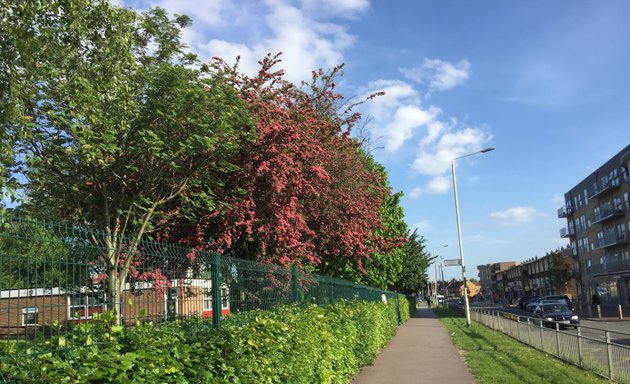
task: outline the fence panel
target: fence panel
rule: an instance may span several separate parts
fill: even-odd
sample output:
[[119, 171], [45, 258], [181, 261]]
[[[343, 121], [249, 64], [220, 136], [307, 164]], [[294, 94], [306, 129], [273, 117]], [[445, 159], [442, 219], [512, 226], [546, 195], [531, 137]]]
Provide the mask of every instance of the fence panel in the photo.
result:
[[546, 327], [533, 323], [529, 317], [525, 320], [507, 313], [491, 312], [480, 309], [473, 309], [472, 319], [491, 328], [509, 335], [524, 343], [562, 359], [620, 383], [630, 383], [630, 347], [610, 342], [609, 331], [605, 340], [582, 336], [579, 329], [576, 334]]
[[214, 327], [219, 328], [223, 317], [233, 313], [257, 309], [268, 310], [280, 305], [330, 304], [343, 300], [387, 301], [389, 305], [395, 305], [400, 322], [397, 294], [331, 277], [303, 274], [294, 268], [239, 259], [231, 255], [195, 250], [172, 244], [118, 237], [97, 231], [89, 231], [79, 226], [26, 220], [10, 216], [0, 216], [0, 361], [14, 362], [37, 353], [61, 353], [88, 345], [92, 348], [99, 348], [94, 340], [103, 340], [102, 334], [122, 332], [128, 327], [144, 321], [163, 322], [191, 316], [212, 319]]

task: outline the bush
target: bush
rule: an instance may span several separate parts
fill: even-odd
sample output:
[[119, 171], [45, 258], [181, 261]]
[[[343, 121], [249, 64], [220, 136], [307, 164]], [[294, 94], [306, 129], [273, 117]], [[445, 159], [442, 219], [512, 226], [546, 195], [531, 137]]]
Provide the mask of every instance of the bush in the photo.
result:
[[[6, 360], [0, 363], [0, 371], [4, 377], [22, 383], [215, 383], [288, 383], [293, 384], [328, 383], [347, 383], [362, 366], [371, 363], [378, 352], [396, 332], [398, 317], [395, 300], [388, 300], [387, 306], [380, 302], [343, 302], [323, 307], [313, 305], [304, 307], [286, 306], [270, 311], [257, 310], [233, 314], [226, 318], [222, 330], [213, 329], [210, 321], [196, 318], [157, 324], [151, 322], [140, 324], [123, 332], [116, 329], [111, 332], [94, 334], [100, 340], [77, 338], [86, 344], [58, 355], [32, 350], [32, 356], [11, 362]], [[399, 297], [400, 318], [407, 319], [406, 299]], [[85, 326], [98, 328], [98, 323]]]

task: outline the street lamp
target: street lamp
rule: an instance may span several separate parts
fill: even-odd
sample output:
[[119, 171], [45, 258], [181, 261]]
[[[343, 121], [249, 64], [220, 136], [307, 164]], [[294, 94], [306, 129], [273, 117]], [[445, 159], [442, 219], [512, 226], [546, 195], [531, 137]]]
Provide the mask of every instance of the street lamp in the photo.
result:
[[460, 258], [460, 262], [462, 271], [462, 278], [463, 284], [466, 319], [467, 326], [471, 327], [470, 310], [466, 280], [466, 274], [462, 240], [460, 219], [458, 201], [455, 166], [455, 161], [462, 158], [478, 154], [489, 152], [494, 150], [494, 147], [490, 147], [479, 151], [468, 154], [452, 159], [451, 164], [454, 196], [458, 237]]
[[[433, 264], [434, 266], [434, 273], [435, 283], [434, 296], [436, 305], [437, 307], [438, 301], [437, 295], [438, 293], [438, 284], [437, 271], [437, 267], [435, 262], [435, 260]], [[442, 246], [434, 248], [431, 253], [432, 255], [437, 257], [436, 250], [442, 248], [448, 247], [448, 244]]]
[[442, 288], [442, 294], [444, 295], [445, 299], [445, 301], [448, 296], [446, 290], [444, 277], [444, 273], [443, 268], [444, 270], [444, 265], [441, 255], [440, 257], [440, 269]]

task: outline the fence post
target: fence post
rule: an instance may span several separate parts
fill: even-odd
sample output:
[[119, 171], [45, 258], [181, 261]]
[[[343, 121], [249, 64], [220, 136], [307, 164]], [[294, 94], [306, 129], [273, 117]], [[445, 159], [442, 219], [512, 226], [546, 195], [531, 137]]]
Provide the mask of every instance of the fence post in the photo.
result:
[[621, 321], [623, 318], [623, 313], [621, 304], [618, 304], [618, 317]]
[[597, 312], [597, 317], [601, 319], [602, 315], [601, 317], [601, 306], [599, 304], [596, 306]]
[[395, 297], [396, 310], [397, 318], [397, 322], [400, 327], [401, 324], [401, 317], [399, 303], [398, 293], [394, 293]]
[[560, 336], [559, 327], [559, 323], [555, 323], [556, 337], [557, 355], [557, 357], [560, 357]]
[[222, 305], [221, 288], [222, 284], [221, 267], [221, 255], [217, 252], [213, 253], [212, 266], [212, 315], [213, 327], [217, 329], [221, 329], [222, 315]]
[[582, 344], [581, 327], [579, 326], [578, 325], [577, 332], [578, 351], [579, 365], [581, 367], [583, 367], [583, 351]]
[[614, 380], [613, 373], [612, 351], [612, 346], [610, 340], [610, 333], [611, 332], [607, 331], [605, 332], [607, 348], [608, 368], [609, 373], [608, 377], [610, 380]]
[[295, 266], [291, 266], [291, 296], [292, 304], [296, 304], [297, 303], [299, 298], [298, 295], [298, 272], [296, 267]]
[[331, 277], [329, 284], [329, 304], [333, 304], [334, 302], [334, 295], [335, 283], [333, 279]]
[[539, 326], [540, 332], [540, 340], [541, 350], [545, 351], [544, 346], [544, 337], [543, 330], [544, 324], [543, 326], [543, 321], [541, 318], [540, 323], [540, 328]]
[[530, 323], [530, 319], [531, 318], [527, 317], [527, 328], [528, 344], [531, 345], [532, 345], [531, 336], [531, 332], [530, 327], [531, 329]]

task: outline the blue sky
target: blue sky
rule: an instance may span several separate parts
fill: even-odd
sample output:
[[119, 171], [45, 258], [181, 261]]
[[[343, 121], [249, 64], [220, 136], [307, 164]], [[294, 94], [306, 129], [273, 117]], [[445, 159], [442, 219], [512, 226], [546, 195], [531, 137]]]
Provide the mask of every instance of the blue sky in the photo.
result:
[[[237, 55], [242, 56], [242, 71], [253, 73], [257, 61], [267, 53], [284, 52], [282, 65], [291, 81], [307, 79], [313, 69], [345, 63], [345, 76], [339, 81], [339, 90], [348, 97], [359, 97], [380, 89], [387, 94], [363, 106], [363, 112], [372, 119], [367, 127], [375, 143], [374, 156], [387, 168], [394, 190], [406, 193], [403, 202], [407, 223], [424, 235], [429, 250], [448, 244], [436, 252], [448, 259], [458, 258], [457, 236], [449, 160], [493, 145], [497, 151], [464, 159], [456, 163], [465, 256], [469, 276], [476, 277], [478, 264], [529, 259], [566, 244], [558, 232], [567, 223], [556, 217], [556, 209], [563, 204], [563, 194], [630, 142], [630, 21], [630, 2], [624, 0], [600, 1], [456, 1], [280, 0], [258, 1], [232, 0], [143, 0], [118, 2], [139, 10], [159, 5], [174, 13], [185, 13], [193, 19], [193, 26], [184, 33], [185, 42], [206, 61], [217, 55], [231, 63]], [[446, 268], [445, 278], [460, 276], [460, 268]]]

